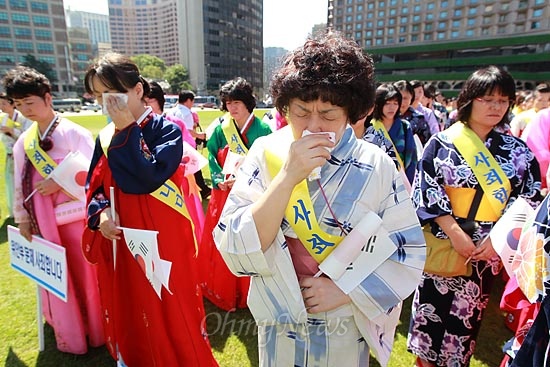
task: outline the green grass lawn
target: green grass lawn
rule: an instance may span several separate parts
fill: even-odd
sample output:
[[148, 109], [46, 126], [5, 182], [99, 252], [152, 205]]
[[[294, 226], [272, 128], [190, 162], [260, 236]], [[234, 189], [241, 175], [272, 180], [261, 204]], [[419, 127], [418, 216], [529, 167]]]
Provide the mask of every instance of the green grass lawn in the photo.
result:
[[[104, 347], [92, 349], [86, 356], [75, 356], [57, 351], [52, 329], [45, 324], [45, 351], [38, 352], [38, 344], [36, 318], [36, 285], [10, 267], [6, 227], [14, 221], [4, 219], [7, 212], [4, 181], [0, 179], [0, 208], [1, 212], [0, 227], [0, 361], [6, 367], [23, 367], [28, 366], [51, 367], [87, 367], [116, 366]], [[242, 310], [232, 313], [227, 313], [206, 302], [207, 325], [214, 354], [221, 367], [237, 367], [258, 366], [258, 358], [255, 326], [248, 310]], [[513, 335], [505, 327], [498, 305], [502, 291], [502, 282], [498, 282], [490, 301], [479, 337], [476, 352], [471, 364], [472, 367], [493, 367], [498, 366], [502, 357], [501, 345]], [[389, 366], [394, 367], [412, 366], [414, 359], [406, 350], [405, 346], [411, 302], [410, 298], [405, 301]], [[81, 121], [77, 120], [96, 134], [105, 124], [104, 117], [90, 119], [80, 115]], [[221, 115], [220, 111], [198, 111], [204, 128], [215, 118]], [[4, 167], [4, 150], [0, 144], [0, 167]], [[370, 366], [380, 366], [374, 359]], [[256, 115], [263, 116], [263, 111], [258, 111]]]

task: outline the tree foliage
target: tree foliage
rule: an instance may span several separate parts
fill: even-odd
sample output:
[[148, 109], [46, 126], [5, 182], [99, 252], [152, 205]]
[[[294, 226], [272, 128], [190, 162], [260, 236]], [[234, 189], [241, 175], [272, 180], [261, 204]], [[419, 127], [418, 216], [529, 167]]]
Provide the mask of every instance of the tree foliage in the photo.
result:
[[39, 60], [33, 55], [29, 54], [24, 56], [24, 61], [22, 65], [32, 68], [45, 75], [49, 80], [51, 84], [57, 83], [57, 75], [55, 71], [54, 71], [49, 63], [45, 61]]
[[175, 64], [175, 65], [168, 67], [164, 73], [164, 77], [170, 86], [170, 93], [178, 94], [180, 90], [186, 89], [192, 90], [193, 86], [189, 82], [189, 74], [187, 70], [183, 65], [179, 64]]
[[143, 77], [147, 79], [161, 79], [166, 69], [166, 65], [164, 61], [158, 57], [146, 54], [141, 54], [130, 57], [131, 59], [138, 67]]

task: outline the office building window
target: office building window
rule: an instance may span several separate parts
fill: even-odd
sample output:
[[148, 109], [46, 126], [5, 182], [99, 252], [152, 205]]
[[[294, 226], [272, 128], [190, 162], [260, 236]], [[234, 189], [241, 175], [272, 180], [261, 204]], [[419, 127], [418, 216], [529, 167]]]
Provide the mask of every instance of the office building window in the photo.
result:
[[447, 24], [446, 22], [439, 22], [438, 24], [438, 28], [441, 29], [445, 29]]
[[473, 18], [469, 18], [467, 21], [467, 25], [470, 26], [470, 27], [475, 25], [475, 19]]
[[432, 35], [431, 33], [429, 34], [424, 34], [424, 41], [428, 41], [432, 40]]
[[48, 10], [48, 6], [47, 4], [42, 2], [38, 2], [32, 1], [31, 4], [31, 9], [34, 11], [43, 12], [47, 12]]
[[535, 9], [533, 12], [533, 17], [541, 17], [543, 14], [543, 9]]
[[384, 10], [380, 10], [378, 13], [378, 17], [385, 17], [385, 12]]
[[16, 37], [27, 38], [31, 38], [32, 34], [31, 29], [27, 28], [14, 28], [14, 34]]
[[452, 31], [451, 34], [451, 38], [458, 38], [460, 35], [461, 34], [457, 31]]
[[446, 11], [441, 11], [439, 16], [441, 17], [439, 18], [447, 18], [448, 14], [448, 12]]
[[414, 8], [414, 12], [416, 12], [416, 13], [421, 11], [421, 6], [419, 5], [415, 5]]
[[438, 32], [437, 34], [437, 38], [438, 40], [442, 40], [446, 38], [446, 36], [445, 32]]
[[9, 2], [12, 9], [22, 10], [23, 9], [27, 10], [27, 2], [24, 0], [10, 0]]
[[20, 41], [16, 42], [16, 47], [18, 51], [25, 52], [33, 52], [34, 50], [33, 43], [31, 42], [23, 42]]
[[33, 17], [32, 17], [34, 25], [41, 26], [49, 26], [50, 24], [50, 17], [46, 16], [33, 15]]
[[446, 0], [442, 1], [440, 3], [440, 8], [447, 8], [448, 6], [448, 1]]
[[11, 18], [13, 23], [20, 24], [24, 23], [26, 24], [30, 23], [30, 19], [29, 15], [25, 14], [13, 13], [12, 14]]
[[427, 9], [429, 10], [433, 10], [435, 7], [435, 3], [431, 2], [427, 4]]
[[390, 16], [395, 16], [397, 13], [397, 9], [393, 8], [389, 11]]
[[474, 30], [469, 29], [469, 30], [466, 31], [466, 36], [469, 37], [473, 37], [474, 35]]
[[534, 21], [532, 22], [531, 23], [531, 29], [539, 29], [541, 28], [541, 24], [540, 21]]
[[452, 23], [452, 27], [455, 28], [459, 28], [460, 26], [460, 21], [458, 20], [454, 20]]
[[377, 37], [376, 41], [376, 45], [383, 45], [383, 41], [382, 39], [378, 39]]
[[468, 13], [469, 15], [473, 15], [477, 14], [477, 8], [473, 7], [474, 8], [469, 8]]
[[417, 42], [418, 40], [418, 35], [411, 35], [411, 42]]
[[434, 17], [433, 13], [427, 13], [426, 16], [426, 20], [433, 20], [434, 18]]
[[13, 49], [13, 43], [11, 41], [5, 40], [0, 40], [0, 49], [3, 50], [7, 50], [12, 51]]
[[455, 9], [454, 11], [454, 15], [455, 17], [459, 17], [462, 16], [462, 10], [460, 9]]
[[431, 23], [429, 23], [425, 25], [425, 31], [432, 31], [433, 27], [433, 24]]
[[394, 18], [390, 18], [388, 22], [389, 25], [395, 25], [396, 23], [396, 19]]
[[377, 26], [379, 27], [383, 27], [385, 23], [384, 24], [384, 20], [378, 20], [377, 22]]
[[384, 30], [382, 29], [378, 29], [376, 33], [377, 36], [383, 36], [384, 34]]
[[414, 15], [413, 18], [413, 22], [419, 22], [421, 18], [420, 15]]

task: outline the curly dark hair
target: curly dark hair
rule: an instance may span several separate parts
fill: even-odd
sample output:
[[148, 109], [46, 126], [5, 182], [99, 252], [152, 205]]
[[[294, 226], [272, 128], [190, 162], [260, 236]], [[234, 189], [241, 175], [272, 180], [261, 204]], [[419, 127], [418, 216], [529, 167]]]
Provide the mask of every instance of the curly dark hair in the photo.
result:
[[509, 123], [509, 110], [515, 98], [515, 82], [512, 76], [506, 71], [496, 66], [491, 65], [485, 68], [480, 69], [474, 72], [466, 81], [457, 99], [457, 120], [467, 123], [470, 119], [472, 108], [472, 101], [476, 98], [482, 97], [495, 91], [499, 91], [504, 96], [508, 97], [510, 104], [507, 111], [504, 115], [502, 119], [497, 125], [499, 127]]
[[227, 82], [221, 87], [220, 92], [220, 98], [222, 105], [220, 110], [227, 112], [226, 101], [242, 101], [245, 105], [248, 110], [251, 114], [256, 105], [256, 100], [253, 93], [253, 89], [251, 84], [241, 77], [238, 77]]
[[84, 85], [87, 92], [94, 95], [92, 83], [92, 77], [97, 76], [102, 83], [109, 88], [125, 94], [130, 89], [134, 87], [141, 82], [143, 86], [143, 98], [147, 97], [150, 92], [150, 87], [148, 82], [142, 77], [136, 64], [127, 56], [117, 53], [108, 53], [90, 66], [87, 71], [84, 78]]
[[376, 89], [375, 100], [375, 104], [373, 114], [373, 118], [377, 120], [383, 120], [383, 108], [387, 101], [396, 99], [398, 102], [398, 109], [397, 113], [395, 117], [399, 117], [399, 110], [401, 106], [402, 100], [402, 96], [400, 92], [394, 85], [388, 83], [386, 84], [382, 84]]
[[44, 98], [46, 94], [51, 94], [51, 85], [49, 79], [43, 74], [32, 68], [24, 66], [17, 66], [17, 67], [7, 72], [3, 79], [3, 83], [7, 96], [12, 99], [19, 99], [31, 96], [37, 96]]
[[281, 67], [273, 77], [270, 90], [276, 108], [283, 115], [287, 114], [290, 100], [296, 98], [306, 102], [314, 101], [318, 99], [343, 108], [346, 112], [350, 123], [354, 123], [366, 116], [374, 103], [375, 86], [374, 65], [372, 58], [364, 52], [354, 41], [345, 39], [338, 33], [330, 33], [306, 40], [305, 44], [287, 55]]

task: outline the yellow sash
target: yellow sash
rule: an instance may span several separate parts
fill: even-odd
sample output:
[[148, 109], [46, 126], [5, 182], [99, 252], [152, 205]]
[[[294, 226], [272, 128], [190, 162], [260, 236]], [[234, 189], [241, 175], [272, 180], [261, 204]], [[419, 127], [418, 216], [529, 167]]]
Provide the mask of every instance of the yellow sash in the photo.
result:
[[29, 128], [24, 140], [24, 149], [27, 156], [30, 161], [35, 168], [40, 174], [41, 176], [45, 178], [57, 167], [57, 163], [39, 146], [38, 133], [38, 126], [37, 122], [33, 122], [33, 123]]
[[[150, 193], [154, 198], [162, 202], [176, 211], [187, 219], [188, 219], [191, 224], [193, 232], [193, 237], [196, 251], [198, 248], [198, 244], [195, 235], [194, 224], [186, 207], [183, 195], [180, 188], [171, 180], [169, 179], [155, 191]], [[108, 149], [113, 135], [115, 131], [115, 127], [113, 123], [110, 123], [99, 132], [99, 138], [103, 153], [107, 156]]]
[[7, 113], [1, 112], [0, 113], [0, 121], [2, 121], [1, 125], [10, 128], [14, 128], [22, 126], [17, 122], [11, 119], [9, 115]]
[[[303, 245], [311, 256], [319, 263], [320, 263], [334, 250], [344, 237], [337, 236], [326, 233], [320, 227], [315, 214], [313, 204], [310, 197], [306, 180], [304, 180], [294, 188], [285, 212], [285, 216]], [[278, 173], [282, 166], [283, 161], [276, 153], [266, 150], [265, 153], [269, 173], [273, 177]]]
[[232, 119], [229, 113], [228, 113], [223, 116], [222, 127], [222, 131], [227, 141], [230, 150], [234, 153], [244, 156], [248, 153], [248, 149], [242, 140], [236, 129], [235, 123], [232, 122]]
[[375, 130], [376, 130], [382, 133], [388, 141], [392, 144], [396, 157], [398, 161], [399, 167], [398, 169], [404, 168], [404, 165], [402, 160], [388, 132], [383, 124], [381, 120], [372, 119], [371, 123]]
[[510, 182], [493, 156], [478, 136], [468, 127], [459, 121], [450, 126], [445, 132], [473, 171], [483, 190], [484, 196], [492, 208], [498, 219], [502, 214], [508, 200], [511, 189]]

